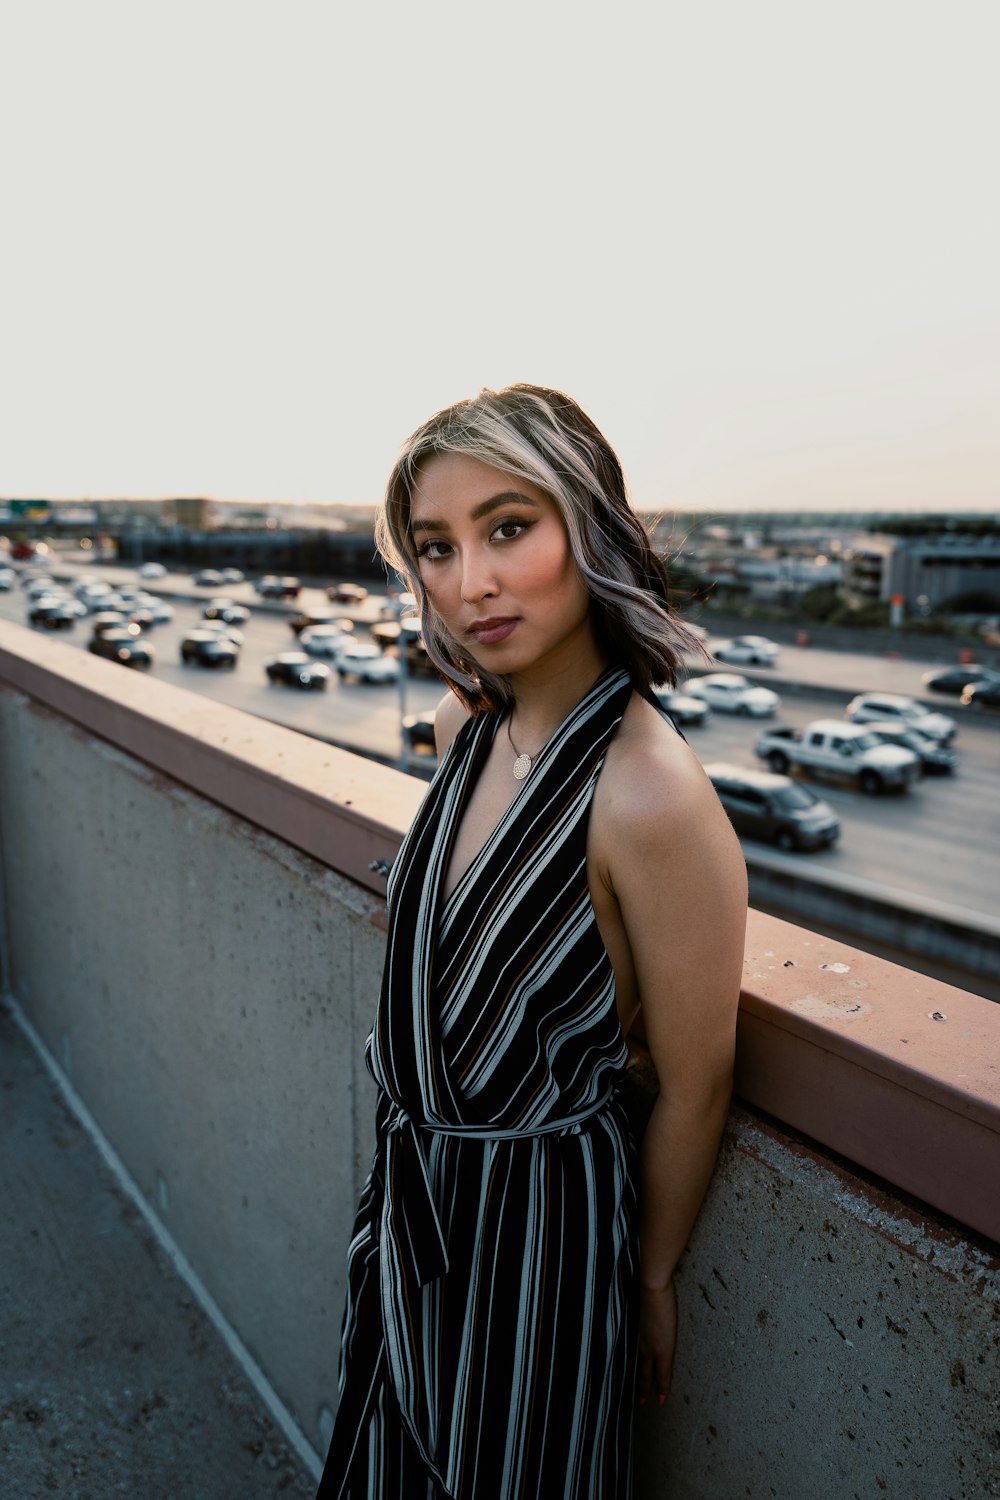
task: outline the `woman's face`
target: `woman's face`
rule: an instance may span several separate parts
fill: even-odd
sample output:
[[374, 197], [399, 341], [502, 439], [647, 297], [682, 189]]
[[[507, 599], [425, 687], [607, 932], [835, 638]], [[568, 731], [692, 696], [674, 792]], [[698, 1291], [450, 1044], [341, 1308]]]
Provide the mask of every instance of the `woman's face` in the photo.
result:
[[565, 525], [555, 503], [534, 485], [462, 454], [434, 455], [422, 465], [411, 502], [410, 527], [422, 581], [430, 603], [458, 643], [484, 670], [505, 676], [543, 665], [590, 661], [595, 645], [590, 619], [590, 597], [571, 552]]

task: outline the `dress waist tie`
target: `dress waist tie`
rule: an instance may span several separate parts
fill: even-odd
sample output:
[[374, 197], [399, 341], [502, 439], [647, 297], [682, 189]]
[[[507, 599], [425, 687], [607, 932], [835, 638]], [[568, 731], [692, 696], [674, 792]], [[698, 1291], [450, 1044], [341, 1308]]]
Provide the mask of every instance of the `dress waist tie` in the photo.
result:
[[425, 1285], [448, 1271], [447, 1245], [431, 1190], [428, 1162], [420, 1139], [421, 1132], [485, 1141], [501, 1141], [573, 1133], [604, 1110], [615, 1093], [611, 1087], [597, 1103], [540, 1125], [508, 1128], [437, 1124], [416, 1120], [401, 1106], [395, 1106], [385, 1127], [382, 1163], [384, 1184], [381, 1204], [373, 1204], [373, 1218], [377, 1217], [383, 1253], [391, 1245], [393, 1262], [410, 1262], [418, 1285]]

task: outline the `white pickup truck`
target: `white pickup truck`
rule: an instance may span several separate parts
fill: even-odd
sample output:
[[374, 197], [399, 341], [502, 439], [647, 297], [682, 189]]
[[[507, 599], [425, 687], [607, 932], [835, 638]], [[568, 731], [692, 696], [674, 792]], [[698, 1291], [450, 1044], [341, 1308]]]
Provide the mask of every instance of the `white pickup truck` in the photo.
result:
[[775, 773], [784, 773], [796, 766], [818, 777], [847, 781], [872, 794], [892, 789], [905, 790], [920, 774], [920, 760], [913, 751], [897, 745], [884, 743], [864, 726], [833, 719], [814, 721], [800, 730], [778, 725], [761, 732], [754, 748]]

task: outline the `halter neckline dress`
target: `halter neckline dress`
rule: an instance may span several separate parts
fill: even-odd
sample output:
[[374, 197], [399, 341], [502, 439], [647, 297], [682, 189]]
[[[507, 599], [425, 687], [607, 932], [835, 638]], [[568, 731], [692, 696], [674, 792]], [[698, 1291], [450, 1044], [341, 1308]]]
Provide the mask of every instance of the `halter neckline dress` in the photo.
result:
[[632, 1493], [632, 1426], [636, 1349], [636, 1167], [634, 1146], [617, 1092], [628, 1056], [617, 1015], [612, 967], [596, 925], [587, 882], [586, 839], [593, 792], [608, 747], [633, 692], [627, 672], [611, 668], [572, 710], [539, 756], [506, 813], [445, 900], [441, 889], [459, 823], [503, 718], [486, 712], [463, 725], [435, 777], [390, 872], [387, 958], [367, 1064], [380, 1089], [373, 1168], [362, 1195], [350, 1249], [341, 1357], [341, 1399], [318, 1500], [626, 1500]]

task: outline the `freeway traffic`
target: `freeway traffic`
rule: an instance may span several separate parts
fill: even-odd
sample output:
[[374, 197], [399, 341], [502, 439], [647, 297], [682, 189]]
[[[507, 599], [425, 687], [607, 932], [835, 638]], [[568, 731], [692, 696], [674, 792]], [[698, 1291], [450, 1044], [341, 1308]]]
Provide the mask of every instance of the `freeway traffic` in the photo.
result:
[[[833, 784], [816, 788], [842, 820], [843, 830], [838, 846], [815, 854], [777, 856], [799, 864], [804, 874], [819, 868], [867, 878], [894, 890], [945, 901], [972, 912], [995, 914], [1000, 881], [1000, 720], [958, 712], [958, 768], [953, 776], [922, 780], [904, 795], [872, 798]], [[201, 620], [201, 604], [185, 600], [216, 591], [193, 589], [189, 581], [173, 578], [155, 584], [153, 590], [174, 602], [175, 619], [148, 632], [156, 653], [153, 676], [343, 746], [397, 762], [400, 755], [400, 693], [396, 686], [341, 682], [333, 672], [327, 692], [306, 692], [266, 682], [264, 663], [270, 656], [296, 647], [287, 605], [262, 607], [248, 584], [223, 591], [253, 609], [236, 671], [220, 672], [180, 664], [181, 636]], [[782, 693], [779, 722], [799, 727], [819, 717], [839, 716], [854, 691], [869, 689], [922, 694], [919, 663], [786, 647], [774, 672], [755, 674]], [[705, 726], [688, 731], [689, 742], [702, 760], [762, 768], [753, 748], [759, 723], [716, 713]], [[411, 677], [406, 684], [406, 711], [430, 711], [441, 695], [441, 684], [425, 677]], [[0, 596], [0, 616], [26, 629], [27, 603], [20, 587]], [[58, 638], [71, 650], [85, 647], [92, 630], [84, 618]], [[343, 610], [355, 618], [359, 637], [377, 614], [379, 600], [370, 599], [362, 606]], [[101, 577], [135, 585], [134, 569], [100, 569]], [[320, 590], [305, 591], [297, 603], [331, 608]], [[951, 699], [934, 705], [954, 713]]]

